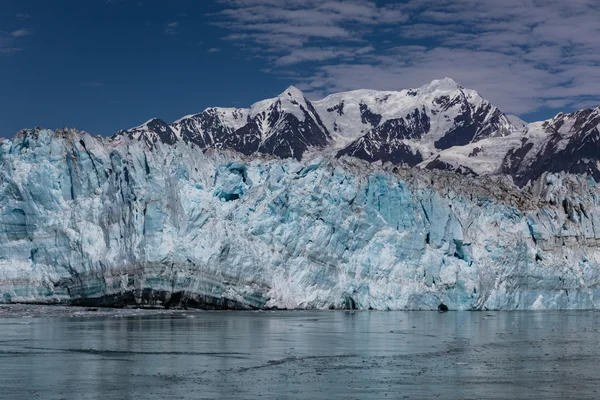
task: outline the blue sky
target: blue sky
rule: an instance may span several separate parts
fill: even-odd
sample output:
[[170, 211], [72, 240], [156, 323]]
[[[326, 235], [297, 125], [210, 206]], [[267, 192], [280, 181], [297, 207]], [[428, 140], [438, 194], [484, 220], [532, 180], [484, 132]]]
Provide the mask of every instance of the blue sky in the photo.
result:
[[463, 0], [366, 1], [340, 0], [75, 0], [1, 0], [0, 5], [0, 136], [11, 137], [21, 128], [40, 126], [53, 128], [66, 126], [107, 135], [157, 116], [169, 122], [212, 105], [242, 107], [279, 93], [292, 83], [304, 91], [309, 98], [316, 99], [333, 92], [362, 88], [396, 90], [419, 86], [445, 75], [478, 92], [505, 111], [516, 114], [530, 121], [549, 118], [559, 111], [569, 111], [600, 104], [600, 3], [596, 0], [517, 0], [491, 1]]

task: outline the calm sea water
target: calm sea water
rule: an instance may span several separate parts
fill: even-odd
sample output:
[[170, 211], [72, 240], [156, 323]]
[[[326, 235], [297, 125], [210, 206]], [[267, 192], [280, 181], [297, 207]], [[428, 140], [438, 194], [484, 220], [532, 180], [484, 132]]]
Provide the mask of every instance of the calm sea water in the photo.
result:
[[5, 306], [0, 319], [0, 399], [372, 399], [600, 399], [600, 312], [495, 312], [491, 313], [379, 312], [191, 312], [173, 313], [123, 312], [76, 312], [71, 309], [50, 315], [25, 308], [8, 312]]

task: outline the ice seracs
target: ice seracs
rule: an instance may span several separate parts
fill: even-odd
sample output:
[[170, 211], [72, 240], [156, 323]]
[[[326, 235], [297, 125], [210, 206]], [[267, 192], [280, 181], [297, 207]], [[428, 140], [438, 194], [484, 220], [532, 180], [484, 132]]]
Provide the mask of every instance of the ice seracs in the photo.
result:
[[0, 144], [0, 302], [62, 302], [91, 305], [169, 305], [174, 301], [189, 306], [213, 309], [285, 308], [434, 309], [442, 302], [453, 310], [484, 309], [535, 309], [542, 298], [545, 309], [600, 309], [600, 231], [599, 188], [584, 175], [547, 174], [530, 187], [521, 190], [506, 176], [467, 177], [453, 172], [422, 169], [396, 169], [347, 157], [336, 159], [311, 152], [299, 162], [295, 158], [247, 157], [235, 152], [207, 151], [181, 141], [171, 145], [157, 142], [154, 148], [139, 140], [108, 140], [73, 131], [27, 131]]

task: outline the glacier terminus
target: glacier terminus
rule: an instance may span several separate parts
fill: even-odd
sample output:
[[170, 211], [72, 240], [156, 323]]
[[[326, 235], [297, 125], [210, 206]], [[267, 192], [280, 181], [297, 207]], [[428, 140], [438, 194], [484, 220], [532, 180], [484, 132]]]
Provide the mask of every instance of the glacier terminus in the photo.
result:
[[600, 131], [600, 108], [559, 115], [550, 120], [528, 124], [502, 112], [479, 95], [447, 78], [419, 88], [395, 92], [359, 91], [336, 94], [312, 103], [294, 86], [275, 98], [264, 100], [247, 109], [212, 108], [169, 124], [157, 119], [107, 138], [71, 129], [28, 129], [0, 143], [0, 302], [55, 303], [83, 305], [193, 307], [211, 309], [323, 309], [435, 310], [441, 302], [456, 310], [600, 309]]

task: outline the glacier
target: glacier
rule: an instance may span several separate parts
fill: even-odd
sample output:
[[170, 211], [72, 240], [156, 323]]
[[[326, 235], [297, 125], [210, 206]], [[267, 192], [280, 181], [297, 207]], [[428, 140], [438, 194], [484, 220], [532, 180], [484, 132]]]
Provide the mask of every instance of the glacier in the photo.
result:
[[456, 310], [600, 309], [600, 191], [593, 178], [562, 173], [545, 174], [529, 187], [518, 188], [507, 175], [471, 177], [445, 171], [408, 168], [315, 152], [306, 154], [301, 161], [262, 155], [247, 156], [228, 150], [201, 150], [182, 142], [171, 145], [159, 143], [151, 150], [142, 142], [123, 137], [107, 139], [74, 130], [28, 130], [0, 143], [0, 302], [61, 303], [87, 305], [189, 306], [210, 309], [328, 309], [435, 310], [441, 301]]

